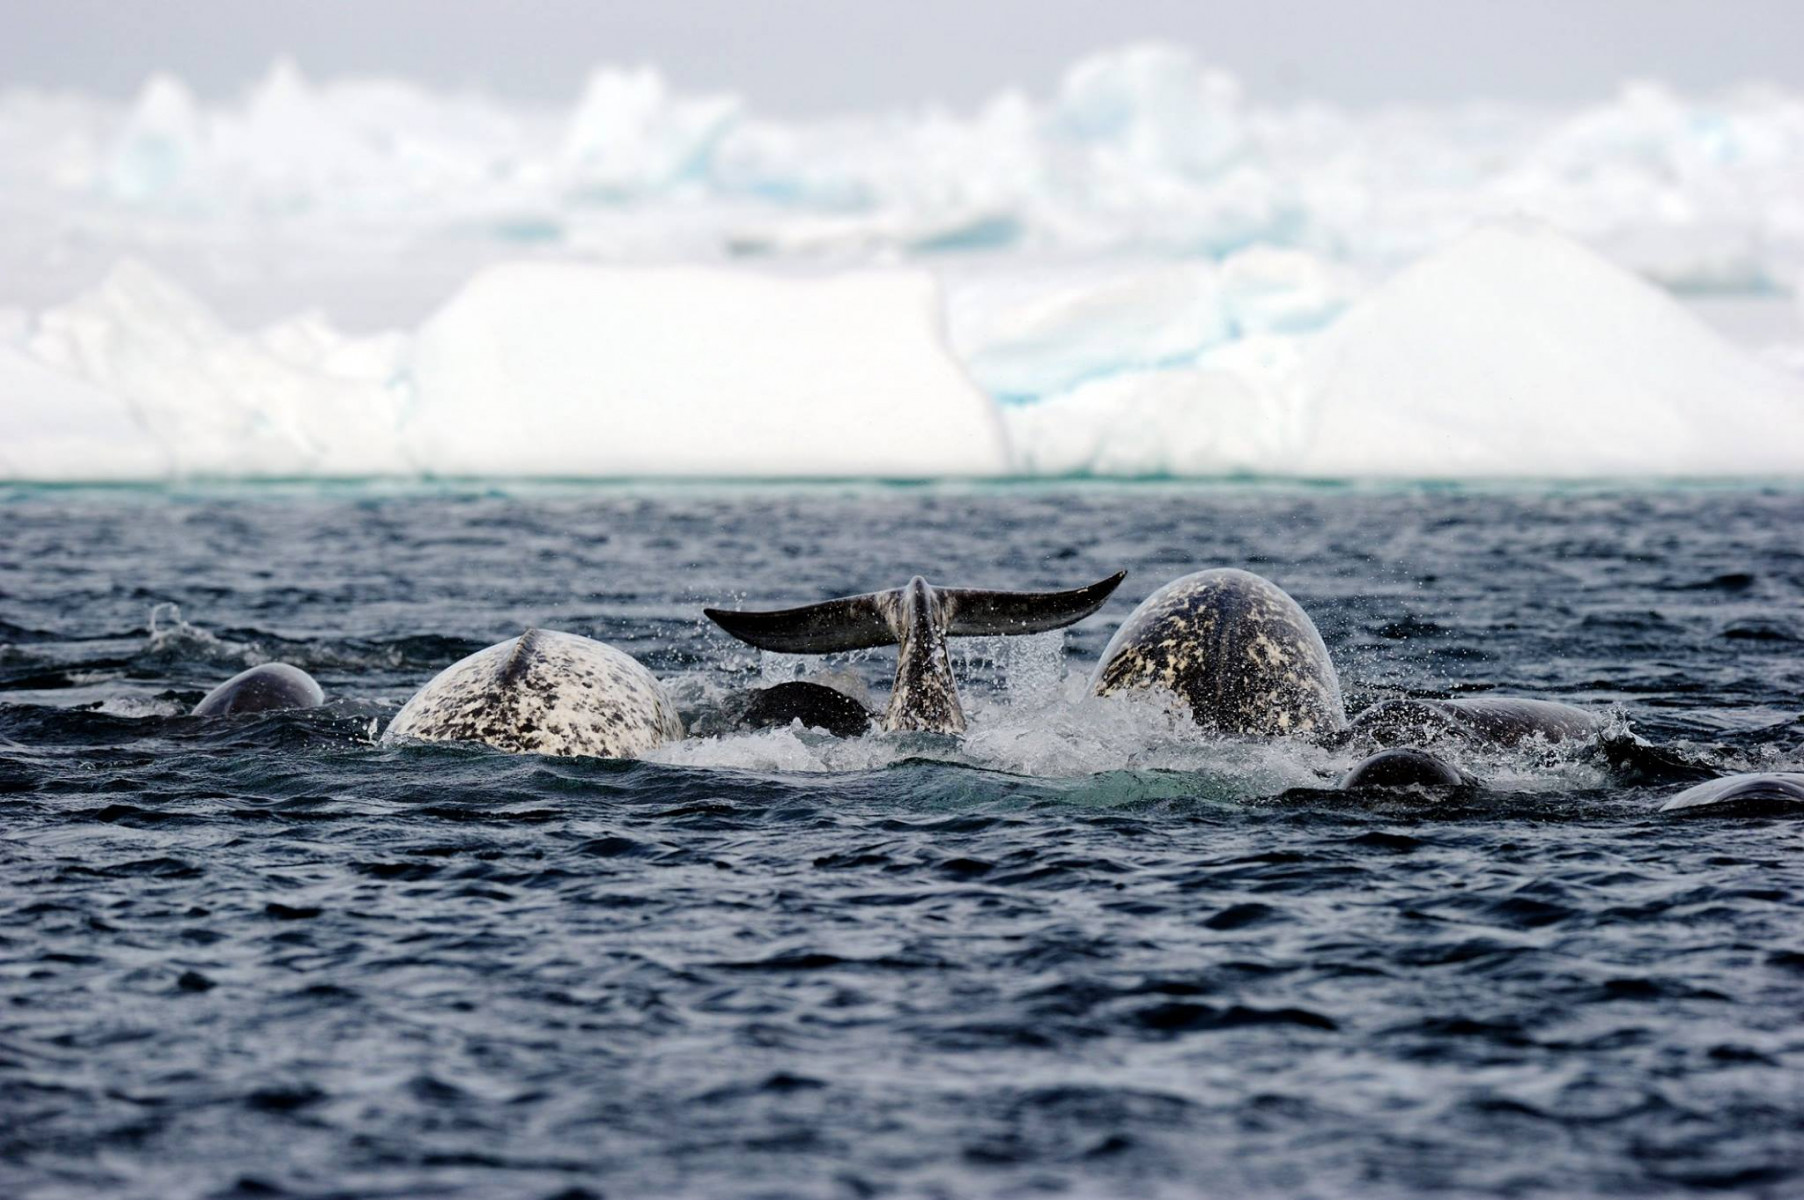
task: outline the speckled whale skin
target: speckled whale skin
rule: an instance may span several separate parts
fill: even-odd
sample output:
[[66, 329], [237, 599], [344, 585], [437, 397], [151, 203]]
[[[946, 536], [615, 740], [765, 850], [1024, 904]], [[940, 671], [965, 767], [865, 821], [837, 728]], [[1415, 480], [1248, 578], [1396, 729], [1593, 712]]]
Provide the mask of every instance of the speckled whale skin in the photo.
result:
[[1281, 736], [1344, 729], [1346, 717], [1337, 675], [1317, 628], [1298, 604], [1278, 586], [1259, 576], [1236, 569], [1214, 569], [1187, 575], [1155, 591], [1124, 622], [1103, 653], [1091, 685], [1093, 693], [1106, 695], [1132, 689], [1164, 689], [1187, 701], [1197, 724], [1210, 731], [1236, 735]]
[[684, 734], [674, 703], [663, 686], [641, 663], [612, 646], [569, 633], [531, 629], [522, 636], [481, 650], [445, 669], [410, 699], [385, 730], [383, 742], [411, 740], [479, 742], [507, 752], [632, 759]]

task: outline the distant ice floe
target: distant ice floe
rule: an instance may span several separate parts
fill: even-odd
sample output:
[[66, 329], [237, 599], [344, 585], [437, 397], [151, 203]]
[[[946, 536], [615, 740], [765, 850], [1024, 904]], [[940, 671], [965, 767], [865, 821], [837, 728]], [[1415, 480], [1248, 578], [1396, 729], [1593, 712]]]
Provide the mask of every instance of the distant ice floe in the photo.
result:
[[1292, 250], [1249, 251], [1216, 268], [1184, 263], [958, 286], [948, 308], [936, 277], [911, 267], [795, 275], [740, 268], [519, 263], [481, 271], [415, 333], [348, 338], [316, 314], [239, 334], [188, 293], [138, 263], [123, 264], [87, 295], [22, 321], [0, 353], [0, 465], [11, 479], [155, 479], [200, 476], [920, 477], [1017, 475], [1398, 477], [1419, 478], [1799, 475], [1804, 472], [1804, 381], [1726, 343], [1667, 294], [1571, 241], [1534, 225], [1488, 225], [1399, 273], [1347, 308], [1333, 271]]
[[[201, 100], [179, 78], [155, 76], [133, 101], [0, 92], [0, 405], [0, 476], [33, 480], [426, 475], [733, 476], [1287, 475], [1331, 478], [1804, 474], [1804, 329], [1751, 357], [1725, 344], [1672, 299], [1672, 293], [1782, 294], [1804, 282], [1804, 96], [1768, 86], [1694, 98], [1645, 82], [1578, 112], [1486, 105], [1349, 112], [1317, 104], [1267, 105], [1182, 49], [1152, 43], [1083, 59], [1044, 97], [1007, 91], [970, 113], [925, 109], [780, 122], [729, 95], [683, 95], [651, 67], [597, 69], [567, 109], [432, 92], [395, 80], [315, 81], [284, 60], [237, 101]], [[257, 328], [239, 316], [244, 297], [280, 297], [263, 314], [319, 303], [343, 320], [346, 293], [407, 291], [405, 315], [368, 317], [375, 336], [350, 336], [319, 310]]]
[[[407, 393], [398, 373], [405, 339], [397, 335], [355, 340], [338, 335], [321, 317], [301, 317], [250, 335], [235, 333], [200, 301], [139, 263], [125, 262], [96, 288], [69, 303], [40, 314], [23, 348], [39, 363], [58, 372], [60, 389], [47, 389], [28, 379], [0, 381], [0, 410], [6, 414], [7, 444], [15, 478], [154, 478], [214, 475], [249, 477], [412, 474], [417, 469], [399, 440], [399, 418]], [[90, 456], [81, 434], [83, 429], [105, 456]]]
[[1306, 474], [1474, 477], [1530, 473], [1555, 476], [1784, 474], [1804, 471], [1804, 382], [1781, 374], [1731, 346], [1666, 294], [1563, 238], [1532, 228], [1493, 227], [1481, 230], [1393, 278], [1311, 343], [1285, 388], [1309, 437], [1297, 467]]
[[1476, 231], [1383, 284], [1319, 333], [1305, 339], [1270, 337], [1244, 339], [1186, 365], [1117, 374], [1006, 412], [1017, 460], [1032, 471], [1053, 473], [1216, 475], [1239, 472], [1329, 478], [1415, 478], [1795, 475], [1804, 471], [1804, 382], [1731, 346], [1665, 293], [1578, 245], [1536, 226], [1494, 225]]
[[348, 338], [313, 314], [249, 334], [234, 333], [194, 297], [140, 264], [127, 262], [89, 293], [40, 315], [20, 346], [0, 348], [0, 463], [9, 478], [38, 480], [453, 475], [558, 476], [998, 476], [1011, 467], [999, 416], [944, 347], [938, 289], [931, 275], [915, 270], [866, 271], [800, 279], [703, 267], [624, 268], [526, 262], [484, 270], [414, 334]]
[[1010, 467], [994, 405], [967, 378], [942, 344], [938, 290], [931, 275], [913, 270], [867, 271], [801, 279], [700, 267], [606, 268], [565, 264], [519, 264], [485, 270], [421, 328], [413, 350], [414, 404], [401, 433], [422, 462], [439, 473], [531, 475], [895, 476], [1000, 475]]
[[489, 235], [499, 251], [520, 240], [580, 249], [612, 245], [621, 213], [632, 212], [635, 251], [663, 256], [930, 254], [975, 251], [1184, 253], [1217, 258], [1250, 245], [1288, 246], [1384, 272], [1423, 255], [1479, 222], [1513, 215], [1536, 219], [1673, 288], [1714, 290], [1792, 286], [1804, 272], [1804, 97], [1786, 88], [1750, 86], [1708, 97], [1685, 96], [1655, 82], [1631, 82], [1603, 102], [1568, 112], [1496, 104], [1348, 111], [1317, 103], [1262, 104], [1229, 75], [1176, 46], [1142, 43], [1079, 60], [1047, 97], [1007, 90], [968, 114], [932, 108], [783, 121], [764, 116], [736, 96], [679, 94], [653, 67], [599, 67], [566, 109], [430, 91], [399, 80], [315, 81], [284, 59], [238, 100], [203, 102], [180, 79], [158, 74], [128, 103], [15, 91], [0, 94], [0, 177], [13, 219], [35, 216], [49, 235], [90, 238], [138, 217], [173, 239], [228, 246], [254, 228], [258, 237]]
[[1180, 263], [987, 280], [953, 289], [950, 322], [952, 344], [978, 383], [994, 395], [1027, 399], [1041, 397], [1098, 376], [1185, 360], [1234, 336], [1216, 273], [1203, 263]]

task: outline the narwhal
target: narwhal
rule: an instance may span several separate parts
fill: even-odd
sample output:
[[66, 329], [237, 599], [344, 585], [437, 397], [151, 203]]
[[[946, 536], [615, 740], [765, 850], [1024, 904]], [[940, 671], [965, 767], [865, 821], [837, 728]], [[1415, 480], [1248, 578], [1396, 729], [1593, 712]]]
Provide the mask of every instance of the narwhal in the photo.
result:
[[191, 712], [194, 716], [217, 717], [314, 707], [324, 703], [324, 693], [315, 679], [304, 671], [287, 663], [269, 662], [247, 669], [209, 691]]
[[1062, 592], [1018, 592], [962, 588], [937, 588], [918, 575], [902, 587], [777, 611], [734, 611], [708, 608], [705, 615], [734, 637], [760, 649], [789, 654], [825, 654], [891, 645], [899, 646], [894, 685], [881, 725], [885, 730], [960, 733], [967, 727], [948, 658], [949, 637], [1035, 634], [1065, 627], [1096, 611], [1123, 580], [1123, 571], [1085, 587]]
[[1339, 680], [1324, 643], [1312, 620], [1296, 601], [1270, 580], [1239, 569], [1223, 568], [1194, 572], [1157, 589], [1124, 621], [1104, 651], [1090, 683], [1093, 693], [1103, 696], [1137, 690], [1162, 691], [1185, 701], [1197, 726], [1212, 732], [1240, 736], [1283, 736], [1337, 732], [1347, 725]]
[[647, 668], [618, 648], [576, 634], [531, 628], [519, 637], [485, 648], [444, 669], [416, 693], [396, 715], [383, 734], [383, 742], [426, 741], [479, 742], [508, 752], [612, 758], [634, 758], [685, 736], [673, 697]]

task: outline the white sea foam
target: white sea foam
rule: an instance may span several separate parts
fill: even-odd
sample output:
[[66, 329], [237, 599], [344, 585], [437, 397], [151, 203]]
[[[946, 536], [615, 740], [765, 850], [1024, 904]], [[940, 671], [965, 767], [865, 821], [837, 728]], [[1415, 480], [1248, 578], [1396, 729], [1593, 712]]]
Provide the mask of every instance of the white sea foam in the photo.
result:
[[[1088, 694], [1088, 670], [1070, 671], [1055, 643], [1030, 638], [1001, 640], [1033, 644], [1024, 692], [1016, 687], [1014, 673], [1025, 664], [1011, 661], [999, 686], [984, 686], [984, 670], [959, 669], [968, 729], [958, 738], [875, 732], [843, 740], [793, 721], [789, 726], [687, 739], [661, 746], [647, 757], [663, 763], [761, 772], [794, 773], [872, 771], [907, 763], [946, 763], [1044, 780], [1069, 780], [1082, 788], [1071, 798], [1106, 803], [1198, 795], [1249, 800], [1275, 797], [1289, 789], [1330, 789], [1367, 751], [1355, 745], [1332, 750], [1306, 741], [1223, 738], [1199, 732], [1186, 707], [1172, 697], [1142, 692], [1099, 699]], [[1547, 744], [1533, 740], [1515, 748], [1442, 743], [1433, 752], [1502, 792], [1550, 793], [1605, 786], [1610, 772], [1590, 743]], [[1056, 666], [1043, 660], [1049, 649], [1059, 655]]]

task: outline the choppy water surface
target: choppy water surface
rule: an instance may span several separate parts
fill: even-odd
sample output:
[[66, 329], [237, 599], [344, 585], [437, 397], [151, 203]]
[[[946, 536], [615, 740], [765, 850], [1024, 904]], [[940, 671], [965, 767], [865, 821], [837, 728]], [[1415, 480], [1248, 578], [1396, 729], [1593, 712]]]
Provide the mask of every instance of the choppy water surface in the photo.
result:
[[[0, 1192], [13, 1196], [902, 1196], [1794, 1195], [1804, 1188], [1804, 829], [1791, 818], [1660, 818], [1659, 800], [1714, 772], [1804, 764], [1804, 496], [1795, 491], [1501, 492], [1092, 487], [1063, 489], [576, 490], [457, 494], [303, 491], [7, 493], [0, 520]], [[783, 672], [698, 622], [702, 603], [788, 604], [928, 577], [955, 586], [1073, 587], [1123, 566], [1131, 576], [1102, 613], [1058, 640], [976, 646], [965, 663], [969, 737], [834, 741], [797, 730], [689, 741], [644, 764], [508, 757], [472, 748], [379, 748], [369, 737], [417, 685], [455, 658], [535, 623], [612, 640], [673, 682], [694, 724], [731, 691]], [[1208, 565], [1245, 565], [1289, 588], [1319, 621], [1355, 707], [1382, 697], [1490, 688], [1615, 709], [1611, 734], [1591, 745], [1461, 757], [1489, 786], [1461, 799], [1355, 800], [1329, 788], [1351, 751], [1203, 743], [1156, 706], [1084, 701], [1080, 678], [1131, 605], [1165, 579]], [[266, 657], [306, 666], [334, 699], [325, 711], [202, 723], [181, 715], [214, 681]], [[880, 696], [889, 658], [852, 661]]]

